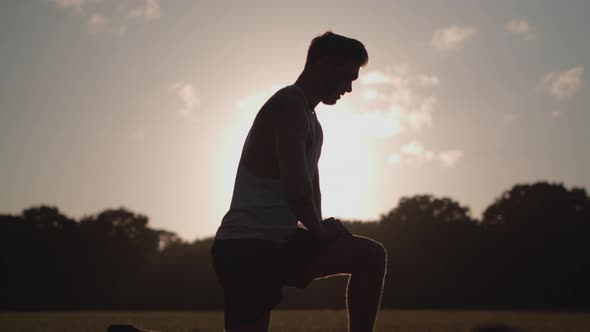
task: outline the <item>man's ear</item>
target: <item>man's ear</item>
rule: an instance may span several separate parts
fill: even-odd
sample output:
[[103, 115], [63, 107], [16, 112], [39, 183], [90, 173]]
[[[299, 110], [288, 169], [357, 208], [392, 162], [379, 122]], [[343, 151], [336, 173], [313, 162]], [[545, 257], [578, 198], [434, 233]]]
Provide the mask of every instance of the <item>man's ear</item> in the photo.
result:
[[326, 55], [324, 55], [317, 58], [317, 63], [319, 63], [324, 64], [328, 62], [328, 56]]
[[324, 67], [332, 65], [328, 56], [325, 55], [318, 58], [317, 63], [320, 67]]

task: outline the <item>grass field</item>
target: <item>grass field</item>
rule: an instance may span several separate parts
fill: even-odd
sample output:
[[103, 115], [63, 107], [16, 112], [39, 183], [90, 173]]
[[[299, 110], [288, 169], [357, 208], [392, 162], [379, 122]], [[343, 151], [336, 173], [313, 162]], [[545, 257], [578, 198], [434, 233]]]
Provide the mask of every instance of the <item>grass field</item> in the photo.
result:
[[[60, 332], [65, 331], [88, 332], [105, 332], [108, 325], [113, 323], [130, 324], [152, 330], [169, 332], [223, 331], [223, 314], [219, 312], [42, 312], [34, 313], [9, 312], [0, 314], [0, 332]], [[503, 323], [527, 332], [590, 332], [590, 313], [556, 313], [534, 312], [477, 311], [382, 310], [379, 315], [376, 332], [468, 332], [477, 326], [495, 323]], [[273, 312], [270, 331], [276, 332], [307, 331], [346, 331], [346, 315], [344, 311], [333, 310], [319, 311], [279, 311]]]

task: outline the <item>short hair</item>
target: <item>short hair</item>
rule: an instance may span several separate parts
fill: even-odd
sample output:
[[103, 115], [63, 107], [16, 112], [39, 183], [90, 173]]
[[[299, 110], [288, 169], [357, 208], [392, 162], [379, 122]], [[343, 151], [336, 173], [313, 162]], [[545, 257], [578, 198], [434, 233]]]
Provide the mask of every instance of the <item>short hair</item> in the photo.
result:
[[314, 63], [323, 56], [327, 56], [330, 62], [336, 64], [343, 64], [349, 62], [356, 63], [360, 68], [368, 63], [368, 54], [364, 46], [360, 41], [327, 31], [313, 39], [308, 49], [307, 58], [305, 68]]

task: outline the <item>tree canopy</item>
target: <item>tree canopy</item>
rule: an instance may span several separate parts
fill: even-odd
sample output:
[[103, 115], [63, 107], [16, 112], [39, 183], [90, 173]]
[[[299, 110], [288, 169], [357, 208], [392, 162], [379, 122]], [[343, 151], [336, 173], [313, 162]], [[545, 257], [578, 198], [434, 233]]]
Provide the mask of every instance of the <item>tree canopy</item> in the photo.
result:
[[[590, 240], [590, 200], [585, 190], [580, 188], [569, 189], [561, 184], [539, 182], [531, 184], [518, 184], [498, 196], [485, 210], [481, 220], [474, 218], [469, 208], [450, 198], [426, 194], [401, 198], [396, 206], [373, 222], [345, 221], [352, 233], [373, 238], [383, 243], [388, 252], [388, 271], [382, 303], [384, 307], [476, 308], [590, 308], [590, 257]], [[220, 309], [224, 300], [211, 266], [209, 251], [213, 238], [187, 242], [171, 231], [150, 228], [148, 217], [122, 207], [84, 216], [77, 220], [68, 217], [56, 207], [41, 205], [27, 208], [17, 215], [0, 214], [0, 309]], [[344, 308], [343, 294], [346, 281], [342, 276], [315, 281], [308, 290], [287, 289], [283, 308]]]

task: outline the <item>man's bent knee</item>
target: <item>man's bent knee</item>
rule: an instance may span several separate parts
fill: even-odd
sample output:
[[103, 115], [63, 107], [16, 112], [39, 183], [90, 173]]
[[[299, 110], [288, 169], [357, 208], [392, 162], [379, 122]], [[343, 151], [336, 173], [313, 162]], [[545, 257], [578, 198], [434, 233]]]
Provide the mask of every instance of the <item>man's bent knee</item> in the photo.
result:
[[382, 273], [385, 271], [387, 263], [387, 252], [384, 246], [380, 243], [376, 241], [373, 241], [373, 246], [372, 244], [370, 259], [376, 269]]
[[358, 259], [359, 267], [360, 271], [365, 272], [368, 270], [372, 272], [384, 273], [386, 268], [387, 260], [387, 253], [385, 248], [382, 244], [378, 242], [368, 238], [364, 238], [363, 244], [359, 250], [359, 255]]

